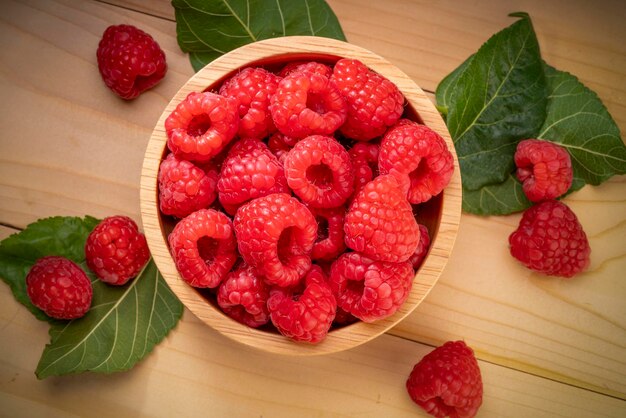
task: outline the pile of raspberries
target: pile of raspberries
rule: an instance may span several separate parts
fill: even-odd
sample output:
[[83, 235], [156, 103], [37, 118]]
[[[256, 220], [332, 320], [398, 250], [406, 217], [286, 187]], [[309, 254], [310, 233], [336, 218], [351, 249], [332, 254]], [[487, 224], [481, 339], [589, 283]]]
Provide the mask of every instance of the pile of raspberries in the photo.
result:
[[167, 241], [181, 278], [192, 286], [208, 289], [226, 315], [248, 326], [275, 330], [296, 341], [317, 343], [323, 340], [331, 327], [360, 321], [373, 322], [394, 314], [408, 297], [416, 270], [427, 253], [430, 241], [428, 229], [416, 220], [414, 208], [439, 194], [448, 184], [453, 172], [453, 157], [444, 139], [430, 128], [405, 116], [405, 99], [397, 86], [356, 59], [341, 59], [330, 65], [324, 62], [291, 62], [273, 72], [262, 67], [249, 67], [239, 71], [213, 91], [193, 92], [181, 101], [165, 121], [168, 152], [158, 172], [159, 206], [162, 213], [178, 219]]

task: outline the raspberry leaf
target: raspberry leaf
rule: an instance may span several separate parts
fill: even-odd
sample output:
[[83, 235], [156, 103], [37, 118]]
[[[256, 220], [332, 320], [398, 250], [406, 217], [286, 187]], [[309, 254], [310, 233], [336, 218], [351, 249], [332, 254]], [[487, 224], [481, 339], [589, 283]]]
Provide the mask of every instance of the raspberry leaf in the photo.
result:
[[487, 185], [477, 190], [471, 190], [463, 189], [463, 198], [462, 207], [464, 211], [475, 214], [482, 215], [504, 215], [524, 210], [532, 205], [524, 193], [521, 184], [514, 175], [509, 175], [504, 182], [495, 184]]
[[555, 142], [567, 149], [570, 154], [575, 178], [582, 179], [586, 184], [598, 185], [612, 176], [618, 174], [626, 174], [626, 147], [620, 136], [620, 130], [601, 101], [595, 93], [586, 87], [574, 76], [566, 72], [560, 71], [548, 65], [544, 65], [548, 84], [548, 111], [547, 116], [537, 137]]
[[439, 105], [447, 108], [446, 121], [458, 155], [464, 187], [468, 190], [476, 190], [486, 185], [504, 182], [513, 170], [513, 157], [517, 143], [522, 139], [535, 137], [545, 118], [546, 106], [545, 79], [537, 40], [529, 16], [517, 14], [521, 19], [492, 37], [468, 60], [438, 87]]
[[[36, 371], [38, 378], [91, 371], [110, 373], [130, 369], [157, 345], [176, 324], [182, 315], [183, 306], [171, 291], [151, 260], [140, 274], [124, 286], [109, 286], [98, 279], [86, 266], [84, 247], [88, 235], [100, 221], [87, 215], [85, 218], [71, 217], [55, 217], [40, 220], [0, 242], [0, 276], [10, 287], [16, 299], [25, 306], [39, 319], [50, 322], [51, 342], [45, 348]], [[26, 292], [25, 276], [37, 259], [47, 255], [64, 256], [79, 264], [91, 280], [93, 288], [93, 297], [91, 309], [83, 318], [70, 321], [55, 320], [48, 317], [31, 303]]]
[[208, 2], [204, 0], [173, 0], [177, 25], [177, 38], [181, 51], [190, 53], [191, 66], [197, 71], [216, 58], [233, 49], [258, 40], [291, 35], [310, 35], [345, 40], [345, 36], [334, 13], [324, 0], [302, 0], [269, 2], [260, 0], [228, 0]]

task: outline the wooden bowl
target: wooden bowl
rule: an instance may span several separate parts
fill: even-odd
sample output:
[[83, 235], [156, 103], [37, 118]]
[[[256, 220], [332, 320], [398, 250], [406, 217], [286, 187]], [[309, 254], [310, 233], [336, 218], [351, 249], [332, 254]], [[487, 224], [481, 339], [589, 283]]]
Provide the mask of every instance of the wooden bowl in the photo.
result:
[[[284, 37], [266, 40], [247, 45], [225, 54], [209, 64], [192, 77], [177, 93], [164, 110], [154, 129], [146, 151], [142, 170], [140, 195], [143, 226], [151, 252], [157, 266], [172, 290], [187, 308], [208, 325], [226, 336], [245, 344], [270, 352], [293, 355], [316, 355], [336, 352], [360, 345], [380, 335], [398, 323], [416, 308], [434, 286], [448, 261], [458, 231], [461, 209], [461, 182], [456, 154], [445, 124], [434, 106], [422, 90], [405, 74], [385, 59], [365, 49], [340, 41], [316, 37]], [[174, 226], [174, 220], [161, 214], [158, 207], [157, 175], [160, 163], [166, 152], [166, 134], [164, 128], [164, 120], [190, 92], [215, 90], [226, 79], [242, 68], [250, 66], [263, 66], [267, 68], [278, 68], [287, 62], [297, 60], [315, 60], [332, 63], [340, 58], [351, 58], [358, 59], [375, 71], [383, 75], [398, 86], [408, 103], [405, 115], [426, 125], [438, 132], [446, 141], [455, 158], [455, 171], [450, 183], [443, 193], [418, 207], [416, 214], [418, 221], [428, 227], [432, 240], [429, 252], [416, 275], [410, 295], [399, 311], [390, 317], [371, 324], [361, 322], [331, 330], [324, 341], [316, 345], [294, 342], [276, 332], [254, 329], [239, 323], [224, 314], [204, 291], [191, 287], [181, 279], [169, 251], [167, 236]]]

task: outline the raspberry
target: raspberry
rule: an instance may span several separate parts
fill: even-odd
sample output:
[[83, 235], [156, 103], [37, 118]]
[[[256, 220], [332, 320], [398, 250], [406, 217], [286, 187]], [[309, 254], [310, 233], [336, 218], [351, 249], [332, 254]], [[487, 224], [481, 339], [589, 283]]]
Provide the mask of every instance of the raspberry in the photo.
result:
[[530, 269], [549, 275], [567, 277], [571, 277], [587, 268], [590, 262], [590, 254], [591, 250], [585, 233], [575, 214], [564, 203], [553, 200], [548, 200], [531, 207], [525, 211], [518, 227], [509, 237], [510, 251], [512, 255]]
[[530, 201], [535, 202], [557, 198], [565, 193], [570, 188], [573, 178], [573, 171], [570, 156], [566, 149], [552, 142], [533, 139], [522, 140], [518, 145], [514, 158], [517, 169], [517, 177], [523, 184], [523, 191]]
[[279, 73], [279, 77], [285, 77], [295, 72], [299, 72], [306, 71], [315, 73], [323, 76], [329, 78], [331, 77], [333, 71], [332, 68], [327, 65], [317, 62], [313, 61], [309, 62], [301, 61], [297, 61], [295, 62], [291, 62], [284, 66]]
[[344, 229], [346, 246], [375, 260], [394, 262], [406, 261], [415, 251], [419, 243], [420, 233], [418, 225], [413, 215], [412, 209], [395, 177], [388, 175], [382, 175], [367, 183], [364, 187], [355, 197], [345, 217]]
[[320, 267], [314, 265], [307, 274], [305, 279], [304, 290], [284, 289], [277, 288], [272, 291], [267, 303], [270, 313], [271, 320], [280, 333], [296, 341], [302, 341], [312, 343], [318, 343], [325, 338], [335, 317], [337, 304], [329, 286]]
[[73, 262], [66, 258], [57, 256], [46, 256], [37, 260], [30, 270], [26, 277], [27, 293], [33, 305], [44, 311], [46, 315], [58, 319], [73, 319], [83, 317], [90, 307], [93, 293], [91, 283], [84, 271]]
[[230, 151], [228, 156], [223, 164], [217, 185], [220, 202], [229, 214], [234, 214], [240, 205], [252, 199], [274, 193], [289, 193], [283, 167], [263, 142], [252, 139], [244, 139], [237, 142]]
[[258, 274], [265, 276], [266, 283], [285, 287], [296, 285], [311, 267], [311, 261], [310, 254], [317, 235], [317, 225], [311, 212], [301, 203], [287, 194], [281, 193], [276, 193], [252, 200], [239, 208], [234, 219], [234, 227], [240, 253], [247, 264], [255, 268]]
[[317, 208], [310, 208], [311, 212], [315, 217], [318, 224], [317, 233], [317, 239], [313, 246], [311, 257], [314, 260], [333, 260], [342, 253], [346, 248], [344, 240], [344, 234], [343, 227], [345, 211], [345, 207], [341, 207], [325, 209]]
[[365, 322], [373, 322], [387, 317], [395, 313], [407, 298], [411, 289], [414, 273], [410, 262], [394, 263], [375, 261], [359, 253], [352, 252], [341, 255], [331, 266], [330, 285], [339, 307]]
[[347, 118], [344, 125], [340, 127], [340, 132], [352, 139], [362, 141], [368, 141], [383, 134], [387, 128], [395, 123], [403, 113], [404, 97], [395, 84], [369, 69], [361, 61], [350, 59], [341, 59], [335, 64], [331, 79], [346, 99], [348, 104]]
[[237, 261], [236, 242], [231, 221], [225, 214], [211, 209], [202, 209], [195, 212], [178, 222], [168, 237], [171, 252], [177, 268], [183, 280], [192, 286], [202, 288], [216, 288]]
[[449, 341], [428, 354], [418, 363], [414, 367], [410, 374], [406, 383], [407, 390], [411, 398], [428, 413], [439, 418], [447, 417], [470, 418], [475, 416], [482, 403], [483, 387], [479, 366], [472, 350], [462, 341]]
[[403, 120], [386, 132], [381, 142], [379, 157], [379, 168], [381, 174], [393, 174], [401, 183], [407, 183], [409, 187], [407, 197], [410, 203], [417, 204], [424, 202], [441, 192], [449, 184], [454, 168], [453, 156], [448, 149], [444, 139], [427, 126]]
[[417, 247], [413, 255], [409, 259], [414, 269], [417, 270], [421, 264], [427, 253], [429, 249], [430, 243], [430, 238], [428, 230], [423, 224], [419, 224], [420, 235], [420, 239]]
[[85, 246], [85, 254], [88, 267], [104, 282], [114, 285], [122, 285], [126, 283], [132, 278], [138, 275], [149, 260], [150, 255], [145, 236], [139, 232], [137, 225], [131, 218], [124, 216], [113, 216], [106, 218], [99, 223], [88, 236]]
[[217, 295], [217, 302], [224, 312], [232, 318], [250, 327], [256, 328], [266, 324], [269, 320], [269, 312], [267, 308], [267, 300], [269, 297], [269, 289], [260, 277], [247, 265], [228, 274], [220, 286]]
[[310, 135], [331, 135], [344, 123], [347, 111], [346, 102], [335, 85], [331, 83], [329, 78], [316, 73], [304, 71], [305, 72], [294, 72], [281, 80], [275, 94], [271, 98], [270, 110], [275, 124], [279, 131], [288, 136], [296, 138], [303, 138]]
[[103, 35], [98, 45], [97, 54], [98, 67], [103, 80], [107, 86], [120, 97], [128, 100], [133, 99], [154, 86], [165, 76], [167, 69], [165, 54], [156, 41], [147, 33], [131, 25], [108, 26]]
[[299, 198], [312, 207], [336, 207], [342, 205], [353, 192], [354, 182], [354, 175], [349, 155], [343, 146], [333, 138], [319, 135], [313, 135], [299, 141], [289, 152], [285, 158], [285, 173], [288, 185]]
[[379, 175], [378, 168], [379, 145], [377, 144], [364, 142], [358, 142], [348, 151], [352, 164], [355, 175], [354, 192], [357, 193], [370, 181]]
[[217, 196], [217, 188], [218, 172], [212, 164], [196, 165], [189, 161], [180, 159], [173, 154], [169, 154], [160, 166], [158, 175], [160, 211], [164, 214], [182, 218], [197, 210], [210, 206]]
[[281, 78], [261, 68], [246, 68], [234, 76], [223, 83], [219, 91], [220, 95], [233, 98], [237, 101], [240, 120], [238, 134], [240, 138], [251, 138], [261, 140], [276, 130], [269, 111], [270, 98], [275, 92]]
[[239, 118], [237, 100], [208, 92], [200, 93], [192, 92], [182, 101], [178, 105], [165, 121], [165, 127], [168, 138], [167, 145], [174, 154], [181, 158], [195, 161], [204, 162], [209, 160], [220, 152], [233, 138], [238, 130]]

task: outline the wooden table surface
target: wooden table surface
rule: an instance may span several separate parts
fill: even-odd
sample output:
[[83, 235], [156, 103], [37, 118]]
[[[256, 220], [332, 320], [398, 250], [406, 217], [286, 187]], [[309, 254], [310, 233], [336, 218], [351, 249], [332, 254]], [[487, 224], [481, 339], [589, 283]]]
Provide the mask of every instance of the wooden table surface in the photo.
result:
[[[508, 255], [507, 238], [519, 221], [520, 215], [485, 218], [463, 214], [458, 238], [447, 269], [429, 296], [406, 320], [386, 334], [365, 345], [338, 354], [307, 358], [284, 357], [263, 353], [234, 342], [209, 329], [186, 310], [179, 325], [153, 353], [131, 371], [112, 375], [86, 374], [38, 381], [33, 372], [48, 338], [47, 327], [14, 300], [8, 286], [0, 284], [0, 417], [106, 416], [251, 416], [258, 417], [349, 416], [389, 417], [428, 416], [408, 398], [403, 384], [414, 363], [434, 347], [448, 340], [463, 339], [477, 352], [484, 382], [484, 401], [479, 417], [626, 416], [626, 179], [621, 175], [598, 187], [585, 187], [565, 200], [577, 214], [589, 237], [592, 250], [590, 270], [569, 281], [539, 276], [520, 266]], [[139, 180], [144, 151], [151, 132], [164, 106], [194, 71], [176, 43], [172, 6], [165, 0], [109, 0], [101, 2], [73, 0], [1, 0], [0, 11], [0, 239], [40, 218], [55, 215], [128, 215], [139, 221]], [[381, 1], [329, 0], [351, 42], [382, 55], [410, 75], [424, 90], [433, 93], [438, 82], [494, 33], [511, 23], [508, 12], [529, 11], [534, 23], [544, 59], [558, 68], [572, 73], [597, 92], [622, 130], [626, 132], [626, 11], [623, 1], [478, 0], [474, 1]], [[124, 102], [108, 91], [100, 79], [94, 54], [105, 27], [122, 23], [137, 25], [153, 35], [166, 53], [170, 70], [161, 84], [131, 103]]]

